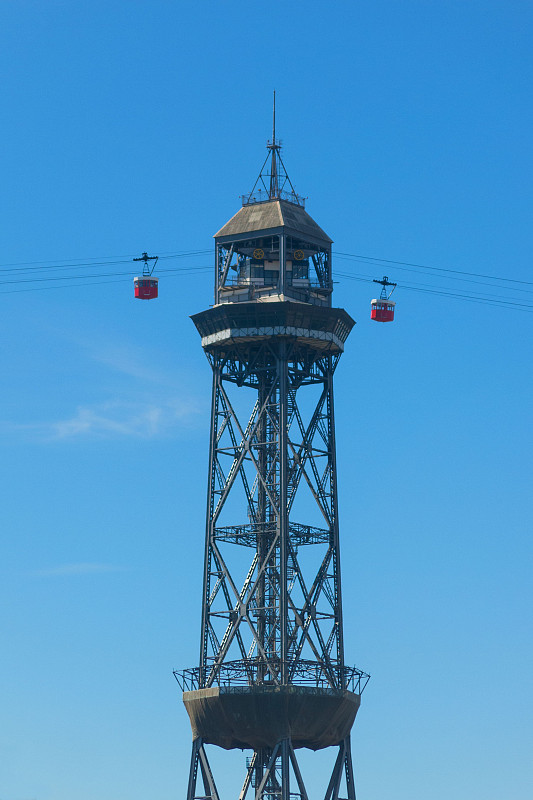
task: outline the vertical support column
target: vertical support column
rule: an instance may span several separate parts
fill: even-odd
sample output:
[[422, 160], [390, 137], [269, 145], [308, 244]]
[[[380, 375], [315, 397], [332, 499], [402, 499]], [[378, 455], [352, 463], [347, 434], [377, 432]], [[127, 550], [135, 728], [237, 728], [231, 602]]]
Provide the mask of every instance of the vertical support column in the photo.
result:
[[355, 785], [351, 752], [351, 744], [350, 735], [348, 735], [345, 740], [345, 773], [347, 789], [347, 800], [356, 800]]
[[202, 780], [204, 788], [204, 795], [205, 799], [216, 800], [220, 800], [211, 769], [203, 746], [202, 738], [198, 738], [193, 741], [187, 796], [187, 800], [196, 800], [196, 790], [199, 767], [202, 776]]
[[346, 752], [346, 740], [339, 745], [339, 751], [337, 757], [326, 792], [325, 800], [339, 800], [339, 791]]
[[281, 743], [281, 800], [290, 800], [290, 744], [289, 739], [284, 739]]
[[[259, 564], [264, 565], [270, 545], [270, 538], [266, 532], [269, 519], [267, 493], [264, 486], [269, 466], [268, 444], [268, 409], [261, 416], [257, 432], [258, 454], [258, 469], [262, 480], [258, 480], [257, 505], [257, 512], [256, 519], [258, 526], [256, 538], [256, 546]], [[265, 652], [267, 651], [266, 596], [266, 576], [263, 569], [259, 578], [257, 593], [257, 633], [259, 641]], [[258, 402], [260, 410], [264, 407], [269, 390], [268, 374], [264, 371], [259, 375], [258, 396]], [[257, 677], [258, 683], [262, 683], [265, 677], [265, 669], [264, 664], [259, 664], [257, 668]]]
[[337, 655], [339, 666], [339, 685], [345, 690], [344, 665], [343, 623], [340, 564], [340, 546], [338, 508], [337, 481], [335, 428], [334, 411], [333, 376], [334, 369], [332, 356], [329, 356], [327, 366], [327, 415], [328, 437], [328, 453], [330, 480], [330, 502], [333, 519], [333, 526], [332, 535], [334, 548], [333, 555], [334, 584], [336, 593], [335, 604], [337, 635]]
[[271, 794], [269, 788], [277, 785], [276, 774], [276, 762], [280, 748], [280, 742], [278, 742], [272, 750], [273, 751], [268, 750], [261, 751], [266, 755], [263, 769], [261, 781], [257, 783], [255, 796], [255, 800], [262, 800], [268, 796], [270, 800]]
[[[326, 286], [331, 289], [333, 288], [332, 273], [332, 268], [331, 247], [326, 249], [325, 256], [325, 278]], [[328, 296], [328, 306], [331, 307], [332, 300], [331, 299], [331, 292]]]
[[198, 752], [201, 745], [201, 740], [196, 738], [193, 742], [191, 759], [187, 795], [187, 800], [194, 800], [195, 794], [198, 765]]
[[222, 245], [217, 243], [215, 247], [215, 275], [214, 294], [215, 304], [219, 304], [219, 284], [221, 269]]
[[218, 426], [218, 419], [220, 368], [216, 358], [212, 364], [213, 375], [212, 388], [211, 417], [209, 454], [208, 483], [206, 518], [206, 528], [204, 562], [203, 591], [199, 671], [199, 685], [203, 688], [207, 676], [205, 675], [208, 641], [208, 624], [211, 564], [211, 542], [213, 530], [214, 493], [215, 483], [215, 473], [216, 441]]
[[278, 368], [279, 380], [279, 497], [278, 523], [280, 538], [280, 556], [279, 561], [280, 577], [280, 648], [281, 670], [281, 682], [284, 686], [288, 681], [288, 622], [287, 569], [289, 527], [288, 520], [287, 490], [288, 486], [288, 375], [287, 342], [283, 338], [279, 344]]
[[210, 800], [219, 800], [219, 796], [207, 757], [202, 743], [201, 742], [198, 752], [199, 765], [201, 770], [204, 788], [205, 798], [210, 798]]
[[280, 268], [279, 289], [280, 293], [284, 294], [287, 281], [286, 274], [286, 239], [285, 234], [281, 234], [279, 238], [280, 240]]
[[257, 788], [262, 784], [265, 770], [269, 762], [271, 753], [266, 749], [262, 749], [257, 752], [257, 756], [255, 768], [255, 780], [254, 784], [256, 791], [257, 796]]

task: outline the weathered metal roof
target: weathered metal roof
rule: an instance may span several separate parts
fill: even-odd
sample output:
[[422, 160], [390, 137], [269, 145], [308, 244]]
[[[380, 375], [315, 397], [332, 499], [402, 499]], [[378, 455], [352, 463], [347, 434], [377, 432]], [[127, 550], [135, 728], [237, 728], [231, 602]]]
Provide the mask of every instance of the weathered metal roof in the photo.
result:
[[302, 207], [284, 200], [274, 200], [265, 202], [255, 203], [244, 206], [216, 233], [215, 237], [231, 236], [241, 234], [258, 232], [275, 228], [285, 227], [302, 234], [330, 243], [332, 239], [325, 233]]

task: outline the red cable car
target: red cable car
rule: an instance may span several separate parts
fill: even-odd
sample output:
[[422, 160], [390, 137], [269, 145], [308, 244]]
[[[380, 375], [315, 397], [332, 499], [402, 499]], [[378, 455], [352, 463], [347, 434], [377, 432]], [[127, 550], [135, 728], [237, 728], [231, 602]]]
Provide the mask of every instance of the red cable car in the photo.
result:
[[135, 298], [142, 299], [154, 299], [158, 297], [158, 278], [151, 276], [142, 275], [144, 276], [134, 277], [134, 288]]
[[[149, 257], [145, 251], [141, 257], [132, 259], [135, 261], [142, 261], [144, 264], [142, 276], [138, 276], [134, 278], [134, 294], [135, 298], [144, 300], [155, 299], [158, 297], [158, 278], [153, 276], [153, 271], [159, 257]], [[149, 261], [154, 261], [152, 268], [149, 267]]]
[[[382, 285], [382, 291], [379, 299], [373, 299], [371, 302], [371, 319], [377, 321], [384, 322], [393, 321], [394, 319], [395, 302], [391, 301], [390, 298], [397, 284], [388, 281], [388, 277], [386, 276], [380, 281], [374, 279], [374, 282]], [[387, 294], [386, 286], [392, 286], [393, 288], [389, 294]]]
[[371, 302], [371, 319], [382, 322], [394, 321], [394, 312], [395, 302], [389, 301], [388, 300], [384, 301], [380, 299], [373, 299]]

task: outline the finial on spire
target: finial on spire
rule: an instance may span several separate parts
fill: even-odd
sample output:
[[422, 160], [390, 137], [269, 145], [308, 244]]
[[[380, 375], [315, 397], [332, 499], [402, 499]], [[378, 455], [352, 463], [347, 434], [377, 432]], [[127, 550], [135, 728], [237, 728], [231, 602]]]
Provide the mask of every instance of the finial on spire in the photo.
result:
[[271, 152], [271, 168], [269, 194], [269, 199], [277, 199], [279, 196], [278, 165], [279, 150], [281, 149], [281, 144], [276, 141], [276, 131], [275, 127], [276, 111], [276, 93], [274, 89], [273, 96], [273, 130], [272, 141], [266, 145]]
[[276, 107], [276, 93], [274, 89], [273, 94], [273, 136], [272, 140], [274, 144], [275, 142], [275, 127]]

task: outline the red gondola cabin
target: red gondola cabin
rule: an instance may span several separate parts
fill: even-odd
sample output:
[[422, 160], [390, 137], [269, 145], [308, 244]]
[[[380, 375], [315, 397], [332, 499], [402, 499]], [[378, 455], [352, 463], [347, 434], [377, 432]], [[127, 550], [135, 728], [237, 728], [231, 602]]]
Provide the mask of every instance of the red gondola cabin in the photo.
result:
[[150, 299], [154, 299], [158, 297], [158, 278], [151, 276], [145, 275], [143, 276], [135, 277], [134, 282], [135, 298], [146, 300]]
[[394, 311], [395, 303], [387, 299], [373, 299], [371, 302], [371, 319], [376, 321], [385, 322], [394, 320]]

